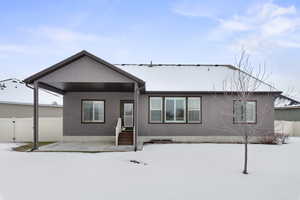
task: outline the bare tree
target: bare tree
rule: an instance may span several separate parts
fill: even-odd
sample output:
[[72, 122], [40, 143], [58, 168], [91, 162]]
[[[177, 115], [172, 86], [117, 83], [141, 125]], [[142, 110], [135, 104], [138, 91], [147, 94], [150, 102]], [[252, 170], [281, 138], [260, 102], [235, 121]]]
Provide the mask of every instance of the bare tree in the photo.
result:
[[243, 50], [235, 66], [232, 66], [234, 71], [232, 76], [228, 79], [223, 81], [223, 90], [227, 97], [229, 96], [234, 99], [233, 108], [234, 112], [227, 110], [220, 114], [228, 118], [232, 118], [233, 120], [234, 126], [229, 126], [228, 121], [220, 122], [219, 126], [221, 130], [228, 133], [229, 132], [242, 136], [242, 140], [244, 145], [244, 155], [243, 174], [248, 174], [248, 151], [249, 137], [259, 135], [258, 133], [264, 132], [266, 134], [274, 134], [273, 130], [263, 130], [264, 123], [256, 119], [259, 112], [260, 117], [264, 116], [269, 117], [271, 112], [273, 112], [273, 103], [271, 106], [269, 102], [259, 102], [261, 108], [265, 108], [263, 109], [257, 110], [257, 105], [256, 96], [254, 96], [257, 91], [262, 91], [267, 92], [268, 95], [272, 95], [269, 92], [275, 89], [272, 85], [267, 84], [265, 81], [267, 77], [265, 65], [259, 65], [255, 67], [250, 63], [249, 59], [249, 55]]

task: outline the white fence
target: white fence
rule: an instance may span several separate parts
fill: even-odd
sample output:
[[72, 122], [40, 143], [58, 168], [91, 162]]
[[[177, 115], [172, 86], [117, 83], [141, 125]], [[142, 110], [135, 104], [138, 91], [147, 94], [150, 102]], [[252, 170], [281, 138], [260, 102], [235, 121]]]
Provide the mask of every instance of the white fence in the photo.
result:
[[[22, 142], [33, 141], [33, 118], [0, 118], [0, 142], [13, 142], [11, 141]], [[39, 141], [61, 141], [62, 139], [62, 118], [40, 118], [39, 121]]]
[[300, 122], [296, 121], [275, 121], [274, 128], [276, 133], [285, 133], [289, 135], [290, 136], [295, 136], [300, 137]]

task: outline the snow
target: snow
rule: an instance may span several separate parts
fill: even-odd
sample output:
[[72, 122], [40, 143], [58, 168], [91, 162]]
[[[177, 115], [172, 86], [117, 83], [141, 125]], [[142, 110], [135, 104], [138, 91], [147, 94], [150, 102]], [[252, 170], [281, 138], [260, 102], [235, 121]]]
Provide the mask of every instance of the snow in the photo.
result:
[[[235, 80], [237, 75], [237, 70], [234, 70], [226, 65], [212, 66], [158, 66], [150, 67], [146, 66], [128, 65], [116, 65], [116, 66], [129, 73], [145, 81], [146, 83], [146, 91], [223, 91], [225, 81], [228, 85], [232, 80]], [[266, 84], [261, 84], [257, 91], [266, 91], [275, 90], [272, 88]]]
[[[24, 199], [39, 200], [68, 199], [77, 200], [87, 199], [91, 200], [98, 199], [112, 200], [131, 199], [147, 200], [162, 199], [180, 200], [185, 199], [202, 199], [217, 200], [221, 199], [242, 200], [300, 200], [300, 161], [299, 157], [300, 147], [300, 138], [293, 138], [289, 144], [283, 145], [249, 145], [249, 176], [241, 173], [243, 161], [243, 146], [239, 144], [171, 144], [149, 145], [144, 146], [144, 150], [139, 152], [107, 153], [51, 153], [37, 152], [31, 153], [14, 152], [9, 150], [15, 144], [0, 144], [0, 200], [15, 200]], [[130, 160], [142, 161], [142, 164], [136, 164]]]
[[[27, 104], [33, 104], [33, 90], [29, 88], [24, 84], [16, 83], [9, 81], [4, 84], [8, 87], [0, 91], [0, 101], [3, 102], [15, 102]], [[49, 93], [42, 89], [40, 89], [39, 92], [39, 102], [40, 104], [49, 105], [53, 104], [53, 102], [55, 102], [60, 105], [62, 105], [62, 96], [57, 94]]]

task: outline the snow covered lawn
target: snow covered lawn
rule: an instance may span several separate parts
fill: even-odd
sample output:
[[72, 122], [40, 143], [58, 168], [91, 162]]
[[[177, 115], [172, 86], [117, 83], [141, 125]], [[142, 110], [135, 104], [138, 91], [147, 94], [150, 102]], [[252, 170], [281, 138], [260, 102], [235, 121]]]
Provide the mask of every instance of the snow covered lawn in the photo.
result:
[[[243, 146], [238, 144], [174, 144], [146, 145], [142, 152], [108, 153], [46, 153], [38, 152], [30, 153], [9, 151], [14, 144], [0, 144], [0, 200], [19, 200], [23, 199], [38, 200], [68, 200], [97, 200], [101, 199], [106, 200], [112, 199], [119, 200], [125, 199], [152, 200], [160, 199], [167, 200], [199, 199], [212, 200], [226, 199], [231, 200], [300, 200], [300, 139], [293, 138], [288, 145], [250, 145], [249, 176], [241, 173], [243, 161]], [[136, 164], [129, 161], [136, 160], [144, 162], [146, 164]]]

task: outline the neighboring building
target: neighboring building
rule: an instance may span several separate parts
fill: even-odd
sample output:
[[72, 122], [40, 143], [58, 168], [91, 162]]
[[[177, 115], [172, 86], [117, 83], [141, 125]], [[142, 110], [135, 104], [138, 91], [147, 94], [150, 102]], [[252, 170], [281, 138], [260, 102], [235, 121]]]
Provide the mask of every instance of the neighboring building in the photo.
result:
[[275, 108], [275, 120], [282, 121], [300, 121], [300, 106], [298, 105], [294, 106], [290, 106], [280, 107]]
[[[25, 142], [32, 141], [33, 137], [33, 104], [26, 103], [12, 102], [4, 102], [0, 101], [0, 142]], [[43, 105], [39, 105], [40, 123], [40, 141], [60, 141], [62, 138], [62, 125], [63, 107], [58, 105], [45, 105], [41, 104]]]
[[[33, 118], [33, 104], [26, 103], [12, 102], [4, 102], [0, 101], [0, 118]], [[63, 107], [59, 105], [49, 105], [41, 104], [40, 103], [39, 108], [40, 117], [59, 117], [61, 118], [63, 114]]]
[[298, 105], [291, 105], [293, 106], [276, 107], [275, 110], [275, 128], [276, 132], [287, 134], [290, 136], [295, 136], [299, 137], [300, 135], [300, 106]]
[[[256, 128], [256, 136], [270, 135], [274, 133], [274, 98], [282, 92], [270, 90], [269, 85], [263, 83], [261, 88], [254, 92], [246, 105], [241, 105], [236, 99], [240, 91], [223, 91], [224, 80], [229, 79], [239, 70], [232, 65], [191, 65], [187, 66], [179, 65], [113, 65], [85, 51], [83, 51], [24, 80], [25, 83], [35, 87], [35, 106], [38, 102], [38, 88], [46, 89], [63, 95], [63, 140], [68, 141], [113, 141], [118, 140], [120, 144], [143, 142], [158, 139], [166, 139], [185, 142], [224, 142], [240, 140], [240, 124], [247, 123], [249, 127]], [[246, 107], [246, 117], [242, 118], [239, 111]], [[40, 131], [35, 123], [35, 136]], [[38, 119], [38, 108], [36, 107], [35, 119]]]

